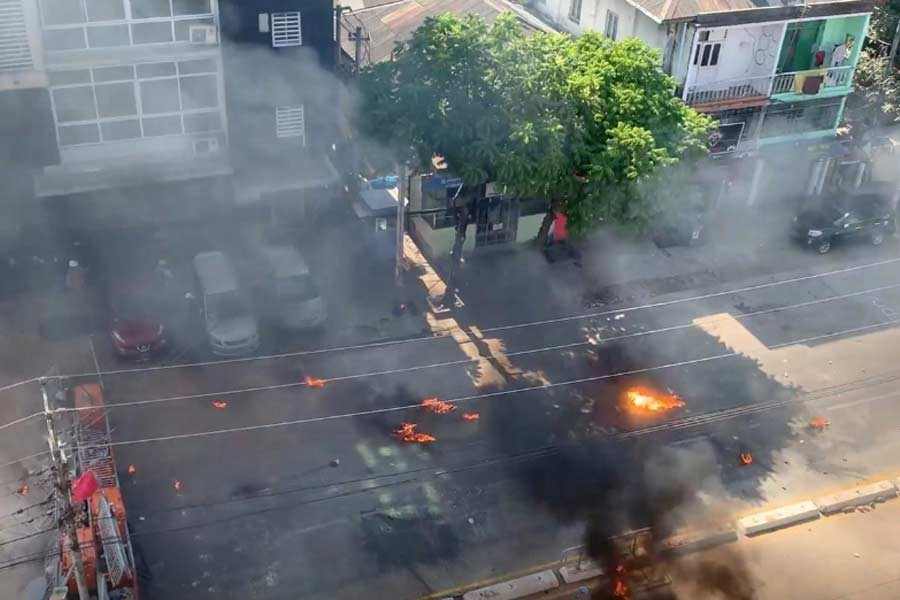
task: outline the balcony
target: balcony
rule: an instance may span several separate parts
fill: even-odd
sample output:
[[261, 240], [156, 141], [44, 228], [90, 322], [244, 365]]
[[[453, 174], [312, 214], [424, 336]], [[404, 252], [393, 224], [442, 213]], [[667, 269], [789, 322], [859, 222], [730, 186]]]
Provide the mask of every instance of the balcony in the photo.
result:
[[763, 99], [768, 98], [773, 76], [767, 75], [751, 78], [729, 79], [713, 82], [693, 85], [688, 87], [684, 96], [684, 103], [693, 106], [725, 103], [739, 106], [744, 101], [752, 99]]
[[771, 95], [786, 94], [816, 95], [824, 90], [843, 91], [850, 87], [854, 66], [843, 66], [831, 68], [782, 73], [775, 75]]

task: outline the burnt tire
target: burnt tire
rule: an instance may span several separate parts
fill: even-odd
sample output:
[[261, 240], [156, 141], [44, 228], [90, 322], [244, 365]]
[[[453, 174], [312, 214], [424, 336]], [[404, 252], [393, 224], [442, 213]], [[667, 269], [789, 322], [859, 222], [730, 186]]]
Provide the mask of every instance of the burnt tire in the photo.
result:
[[871, 243], [875, 246], [879, 246], [884, 242], [885, 234], [883, 230], [880, 229], [873, 232], [871, 236]]
[[818, 253], [823, 255], [829, 252], [831, 248], [831, 244], [830, 240], [824, 240], [819, 243], [816, 249]]

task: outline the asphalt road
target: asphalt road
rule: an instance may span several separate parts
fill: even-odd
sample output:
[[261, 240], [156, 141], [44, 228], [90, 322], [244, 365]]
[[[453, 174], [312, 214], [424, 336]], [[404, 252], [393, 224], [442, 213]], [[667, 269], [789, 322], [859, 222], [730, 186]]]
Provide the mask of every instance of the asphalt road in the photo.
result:
[[[347, 349], [345, 338], [318, 337], [319, 347], [343, 346], [333, 351], [300, 350], [288, 356], [182, 366], [125, 368], [98, 351], [133, 537], [141, 562], [145, 598], [411, 598], [558, 557], [561, 549], [582, 543], [585, 527], [602, 511], [611, 532], [663, 522], [667, 527], [709, 517], [726, 502], [728, 510], [796, 495], [878, 473], [900, 463], [900, 413], [896, 401], [895, 327], [900, 316], [900, 262], [771, 285], [772, 278], [722, 286], [740, 293], [690, 292], [657, 298], [649, 308], [609, 310], [593, 317], [557, 319], [536, 309], [527, 327], [495, 327], [496, 317], [471, 311], [463, 324], [485, 357], [504, 357], [505, 386], [477, 387], [483, 363], [467, 358], [454, 336], [422, 337]], [[676, 393], [686, 406], [657, 414], [636, 414], [627, 407], [623, 392], [632, 385]], [[391, 432], [406, 421], [438, 439], [428, 444], [404, 444]], [[427, 396], [456, 402], [457, 409], [439, 416], [416, 406]], [[811, 432], [806, 425], [814, 416], [827, 416], [832, 422], [825, 432]], [[306, 375], [329, 380], [322, 388], [302, 384]], [[753, 465], [737, 466], [740, 452], [753, 453]], [[462, 413], [478, 413], [479, 420], [463, 420]]]

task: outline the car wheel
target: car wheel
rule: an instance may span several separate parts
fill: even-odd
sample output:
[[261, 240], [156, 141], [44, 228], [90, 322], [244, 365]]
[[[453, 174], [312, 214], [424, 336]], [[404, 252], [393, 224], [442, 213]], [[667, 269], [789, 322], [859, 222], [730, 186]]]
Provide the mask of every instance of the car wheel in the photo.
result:
[[878, 230], [873, 232], [871, 237], [871, 241], [873, 245], [877, 246], [882, 244], [884, 240], [884, 230]]
[[825, 254], [830, 251], [831, 246], [831, 242], [829, 240], [825, 240], [821, 242], [817, 245], [817, 250], [819, 254]]

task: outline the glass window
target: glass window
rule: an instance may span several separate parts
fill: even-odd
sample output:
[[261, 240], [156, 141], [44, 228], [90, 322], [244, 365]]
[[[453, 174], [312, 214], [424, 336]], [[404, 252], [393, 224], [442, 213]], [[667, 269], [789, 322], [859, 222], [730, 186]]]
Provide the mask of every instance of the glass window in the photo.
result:
[[91, 77], [90, 70], [55, 71], [48, 72], [49, 81], [51, 86], [65, 85], [69, 85], [81, 83], [91, 83]]
[[168, 79], [140, 82], [140, 88], [142, 111], [145, 114], [176, 112], [180, 110], [177, 79]]
[[80, 28], [77, 29], [63, 30], [49, 30], [44, 32], [44, 36], [46, 47], [48, 51], [61, 51], [79, 49], [85, 48], [85, 39], [83, 30]]
[[52, 93], [58, 122], [63, 122], [91, 120], [96, 118], [93, 90], [88, 86], [80, 87], [55, 89]]
[[214, 25], [214, 24], [212, 19], [192, 19], [186, 20], [175, 21], [175, 37], [176, 41], [190, 41], [190, 27], [199, 25], [210, 26]]
[[174, 10], [175, 15], [211, 14], [210, 0], [173, 0]]
[[174, 76], [176, 72], [175, 64], [170, 62], [165, 62], [163, 63], [154, 63], [137, 65], [137, 75], [138, 79], [153, 78], [157, 77]]
[[137, 110], [134, 93], [134, 85], [130, 83], [118, 83], [101, 85], [97, 85], [95, 89], [99, 114], [100, 118], [111, 117], [117, 117], [137, 114]]
[[125, 19], [124, 4], [122, 0], [85, 0], [87, 12], [87, 17], [89, 21], [108, 21], [121, 20]]
[[104, 141], [112, 141], [116, 140], [141, 138], [141, 131], [139, 121], [136, 119], [132, 120], [103, 122], [100, 124], [102, 135]]
[[132, 17], [137, 19], [142, 18], [164, 17], [171, 16], [169, 0], [130, 0], [131, 4]]
[[81, 23], [85, 21], [81, 0], [41, 0], [41, 9], [44, 25], [48, 26]]
[[171, 22], [153, 22], [149, 23], [140, 23], [132, 25], [132, 35], [134, 44], [156, 43], [171, 42], [173, 38], [172, 27]]
[[183, 109], [188, 110], [213, 107], [217, 106], [218, 102], [218, 96], [215, 76], [192, 76], [179, 78], [182, 97]]
[[184, 115], [184, 124], [185, 132], [192, 133], [210, 131], [215, 131], [221, 129], [219, 115], [216, 111], [211, 113], [187, 114]]
[[179, 73], [183, 75], [189, 74], [206, 73], [217, 73], [217, 67], [215, 59], [209, 59], [205, 59], [186, 61], [182, 61], [178, 63]]
[[161, 117], [152, 117], [142, 119], [143, 129], [145, 137], [150, 137], [177, 134], [182, 133], [181, 118], [178, 116], [165, 116]]
[[60, 145], [65, 146], [99, 142], [99, 131], [96, 123], [91, 124], [70, 126], [60, 126], [58, 130]]
[[93, 69], [94, 82], [132, 80], [134, 77], [133, 67], [129, 66], [121, 66], [119, 67], [111, 67], [97, 68]]
[[127, 25], [115, 25], [111, 26], [93, 26], [88, 28], [88, 43], [90, 48], [108, 47], [125, 46], [130, 44], [130, 40]]

